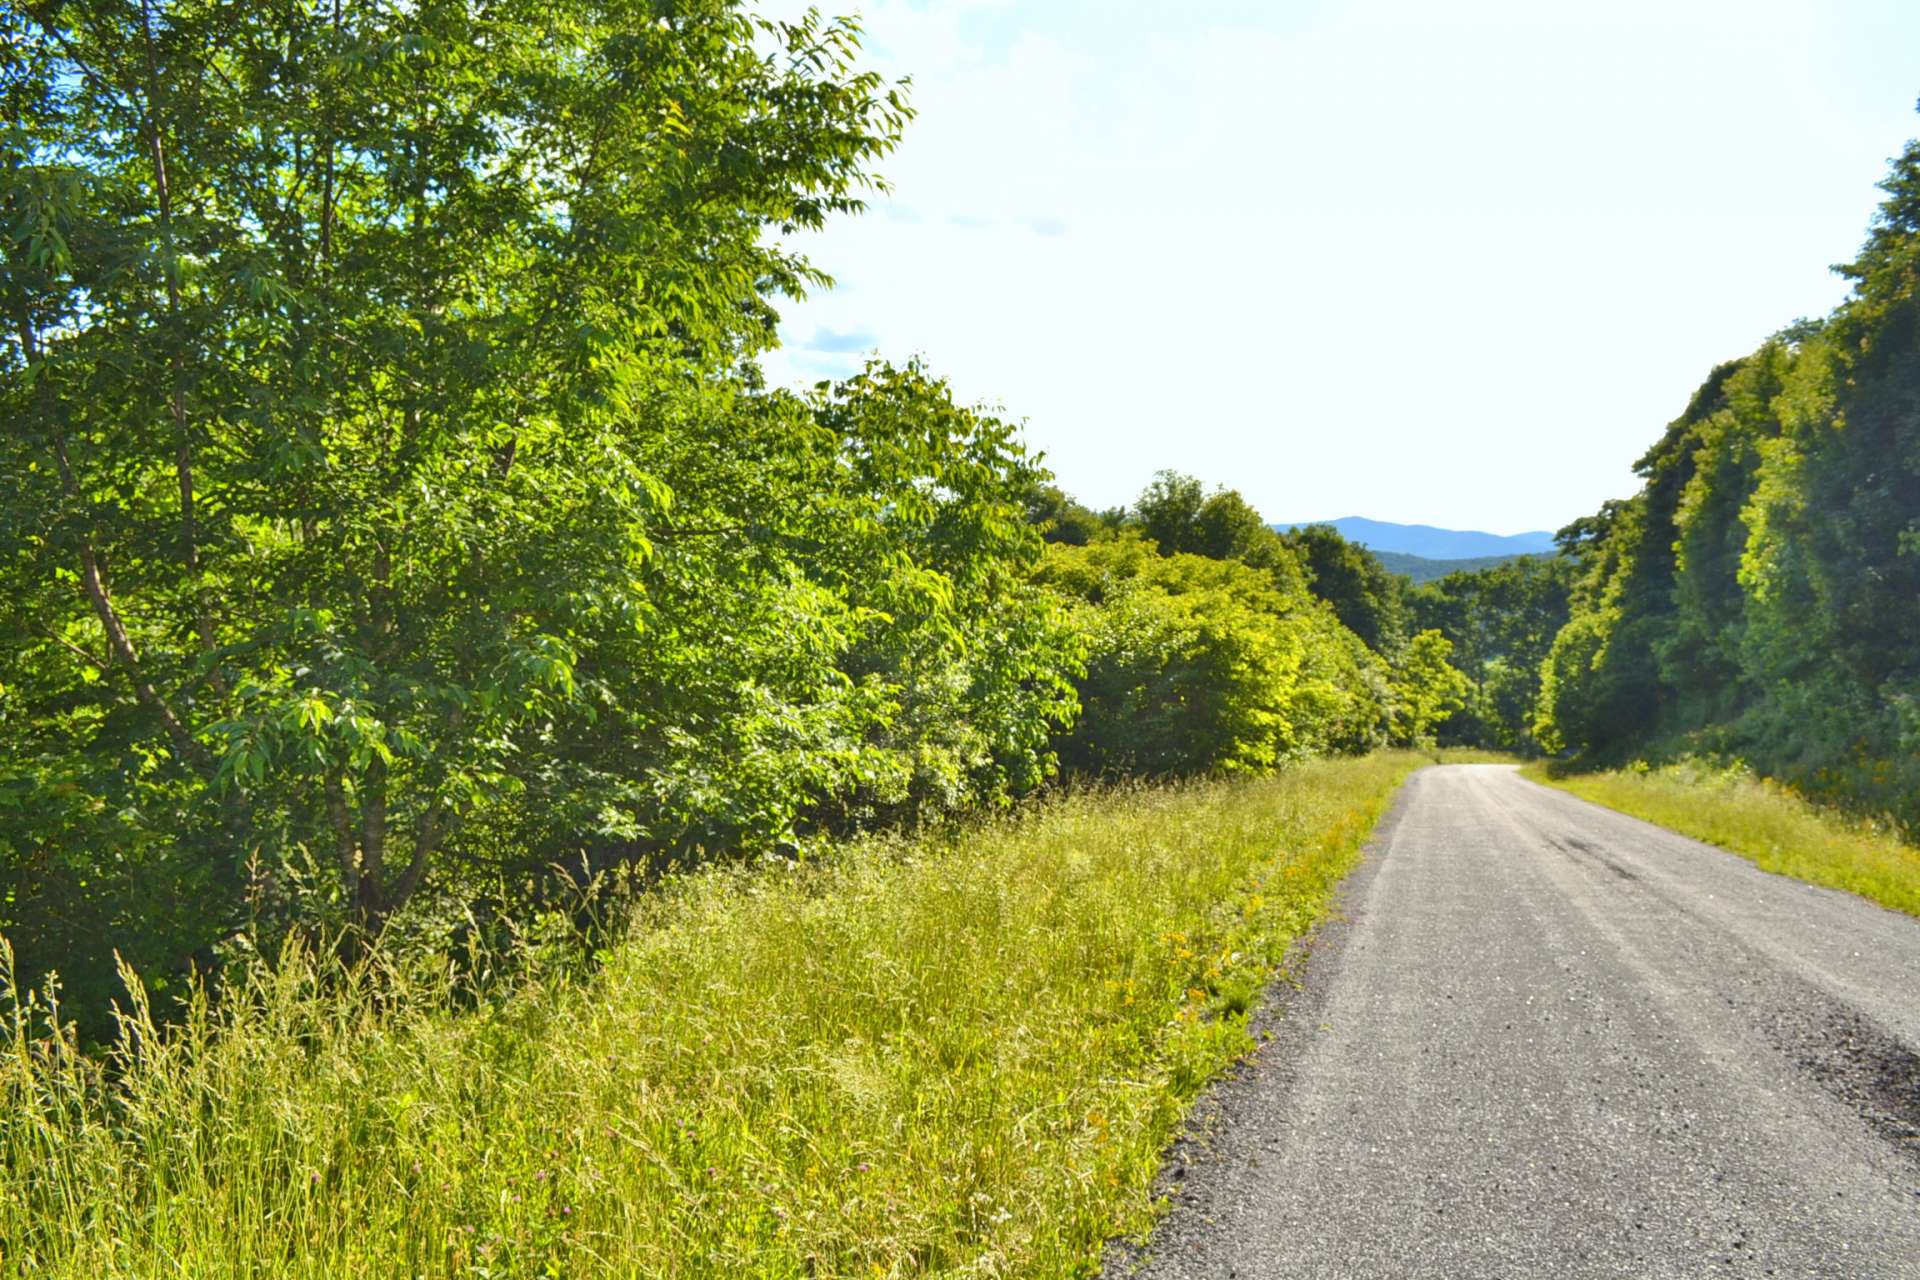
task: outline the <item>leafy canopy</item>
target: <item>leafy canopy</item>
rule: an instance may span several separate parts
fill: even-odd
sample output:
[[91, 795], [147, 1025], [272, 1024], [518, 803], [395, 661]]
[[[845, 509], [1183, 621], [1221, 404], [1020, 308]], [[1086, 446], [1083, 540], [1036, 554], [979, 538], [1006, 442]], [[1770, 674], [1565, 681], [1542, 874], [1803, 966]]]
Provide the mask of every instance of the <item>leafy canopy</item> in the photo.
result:
[[[0, 514], [0, 855], [8, 874], [0, 921], [40, 961], [116, 942], [143, 963], [167, 965], [244, 927], [329, 914], [375, 929], [437, 875], [450, 891], [463, 865], [491, 876], [621, 832], [683, 843], [697, 795], [760, 796], [755, 814], [719, 824], [773, 837], [826, 797], [865, 786], [890, 804], [904, 792], [866, 754], [938, 727], [946, 747], [912, 754], [951, 788], [1017, 789], [1045, 770], [1044, 729], [1010, 722], [1061, 710], [1025, 659], [988, 657], [987, 626], [1019, 631], [1032, 612], [1009, 577], [1034, 552], [1012, 495], [1033, 482], [1005, 428], [965, 413], [919, 373], [887, 373], [814, 403], [760, 393], [749, 360], [773, 340], [774, 300], [825, 281], [779, 234], [852, 212], [909, 113], [900, 92], [854, 66], [856, 27], [819, 18], [767, 23], [726, 0], [244, 4], [215, 0], [74, 0], [0, 12], [0, 196], [4, 514]], [[515, 854], [533, 799], [563, 795], [591, 824]], [[805, 740], [812, 764], [768, 764]], [[747, 497], [792, 518], [753, 521]]]

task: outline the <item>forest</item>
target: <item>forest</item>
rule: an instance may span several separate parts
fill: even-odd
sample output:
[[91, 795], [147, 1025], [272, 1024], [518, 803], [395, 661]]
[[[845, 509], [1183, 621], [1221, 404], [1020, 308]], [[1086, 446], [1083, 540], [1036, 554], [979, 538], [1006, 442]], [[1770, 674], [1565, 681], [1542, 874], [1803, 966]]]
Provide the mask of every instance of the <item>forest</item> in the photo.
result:
[[1713, 369], [1686, 407], [1635, 465], [1644, 486], [1560, 532], [1562, 553], [1578, 564], [1569, 619], [1547, 652], [1532, 731], [1545, 748], [1597, 764], [1692, 755], [1743, 763], [1818, 802], [1892, 819], [1910, 833], [1920, 824], [1920, 290], [1920, 144], [1910, 142], [1881, 186], [1886, 194], [1858, 257], [1837, 269], [1852, 283], [1851, 295], [1828, 317], [1789, 324], [1752, 353]]
[[886, 365], [802, 392], [767, 387], [755, 361], [775, 341], [779, 302], [830, 282], [784, 235], [857, 213], [913, 112], [902, 90], [857, 67], [858, 28], [841, 21], [764, 22], [731, 3], [261, 6], [85, 2], [6, 9], [0, 173], [4, 513], [0, 522], [0, 922], [27, 990], [58, 972], [69, 1013], [98, 1028], [127, 963], [154, 992], [177, 992], [302, 937], [351, 960], [376, 943], [434, 948], [517, 929], [609, 872], [647, 876], [717, 860], [794, 859], [849, 835], [1002, 809], [1069, 776], [1105, 779], [1258, 772], [1321, 754], [1428, 740], [1467, 692], [1437, 629], [1417, 629], [1394, 579], [1328, 529], [1277, 536], [1239, 496], [1166, 472], [1127, 510], [1096, 518], [1065, 499], [1013, 425], [965, 405], [923, 364]]

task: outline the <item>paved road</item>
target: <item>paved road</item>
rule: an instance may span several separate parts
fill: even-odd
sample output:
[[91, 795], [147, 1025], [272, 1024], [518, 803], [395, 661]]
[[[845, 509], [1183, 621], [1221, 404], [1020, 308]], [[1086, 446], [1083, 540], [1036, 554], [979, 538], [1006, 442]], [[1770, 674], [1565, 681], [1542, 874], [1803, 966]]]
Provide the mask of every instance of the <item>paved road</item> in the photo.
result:
[[[1743, 860], [1529, 782], [1504, 766], [1447, 766], [1415, 774], [1347, 892], [1346, 923], [1330, 926], [1307, 962], [1305, 988], [1287, 998], [1255, 1063], [1203, 1106], [1205, 1134], [1181, 1143], [1168, 1179], [1176, 1204], [1151, 1242], [1145, 1276], [1202, 1277], [1920, 1277], [1920, 923], [1853, 898], [1762, 873]], [[1130, 1274], [1138, 1259], [1115, 1258], [1109, 1274]]]

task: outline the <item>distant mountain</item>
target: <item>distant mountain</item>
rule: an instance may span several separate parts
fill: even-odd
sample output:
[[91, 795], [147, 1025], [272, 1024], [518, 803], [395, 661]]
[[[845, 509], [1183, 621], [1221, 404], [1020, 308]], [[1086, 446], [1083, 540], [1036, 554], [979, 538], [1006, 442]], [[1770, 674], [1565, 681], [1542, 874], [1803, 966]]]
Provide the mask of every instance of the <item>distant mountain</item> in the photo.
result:
[[1553, 533], [1544, 530], [1510, 535], [1497, 535], [1483, 532], [1452, 530], [1417, 524], [1399, 524], [1354, 516], [1325, 521], [1274, 525], [1283, 531], [1303, 523], [1323, 523], [1332, 525], [1349, 541], [1363, 545], [1378, 553], [1399, 553], [1424, 559], [1441, 561], [1547, 553], [1554, 552]]
[[1398, 552], [1374, 551], [1375, 556], [1389, 572], [1407, 576], [1416, 584], [1432, 581], [1453, 573], [1481, 570], [1526, 557], [1522, 555], [1504, 555], [1441, 560], [1430, 559]]

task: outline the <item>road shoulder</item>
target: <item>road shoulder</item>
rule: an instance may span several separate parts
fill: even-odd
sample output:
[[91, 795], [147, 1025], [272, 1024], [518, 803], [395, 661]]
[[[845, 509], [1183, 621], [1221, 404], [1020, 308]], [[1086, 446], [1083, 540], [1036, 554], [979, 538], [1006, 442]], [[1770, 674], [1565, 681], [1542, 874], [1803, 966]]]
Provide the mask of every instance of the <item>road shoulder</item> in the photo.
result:
[[1289, 948], [1278, 976], [1267, 988], [1248, 1025], [1257, 1046], [1195, 1101], [1182, 1133], [1166, 1151], [1154, 1191], [1167, 1204], [1148, 1241], [1114, 1240], [1106, 1250], [1101, 1276], [1109, 1280], [1148, 1275], [1179, 1259], [1201, 1260], [1221, 1242], [1217, 1208], [1244, 1191], [1241, 1184], [1265, 1152], [1277, 1149], [1286, 1136], [1282, 1100], [1290, 1094], [1294, 1074], [1318, 1027], [1351, 934], [1367, 910], [1370, 893], [1403, 819], [1413, 788], [1423, 769], [1408, 776], [1367, 843], [1360, 864], [1340, 883], [1327, 914]]

